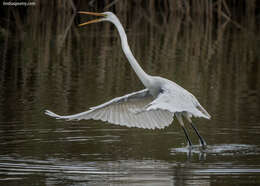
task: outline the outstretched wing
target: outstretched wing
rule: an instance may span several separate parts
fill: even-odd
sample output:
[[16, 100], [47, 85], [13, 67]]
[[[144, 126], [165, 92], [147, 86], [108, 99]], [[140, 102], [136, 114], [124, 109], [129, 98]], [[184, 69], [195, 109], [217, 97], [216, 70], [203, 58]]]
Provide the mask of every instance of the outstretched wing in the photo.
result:
[[134, 127], [151, 129], [158, 128], [164, 128], [172, 123], [174, 114], [166, 110], [159, 109], [153, 110], [146, 110], [146, 106], [155, 99], [149, 94], [149, 89], [145, 89], [140, 91], [136, 92], [120, 97], [112, 99], [112, 100], [98, 106], [90, 108], [88, 111], [73, 115], [63, 116], [58, 115], [52, 112], [47, 110], [45, 113], [50, 116], [60, 119], [75, 120], [90, 119], [106, 121], [110, 123], [116, 124], [129, 127]]
[[207, 111], [203, 108], [195, 97], [190, 93], [189, 92], [178, 85], [172, 82], [163, 85], [161, 89], [162, 90], [155, 100], [153, 100], [148, 106], [147, 104], [146, 110], [150, 111], [153, 110], [166, 110], [172, 113], [181, 113], [185, 112], [189, 114], [190, 116], [199, 117], [203, 117], [207, 119], [210, 119], [211, 117]]

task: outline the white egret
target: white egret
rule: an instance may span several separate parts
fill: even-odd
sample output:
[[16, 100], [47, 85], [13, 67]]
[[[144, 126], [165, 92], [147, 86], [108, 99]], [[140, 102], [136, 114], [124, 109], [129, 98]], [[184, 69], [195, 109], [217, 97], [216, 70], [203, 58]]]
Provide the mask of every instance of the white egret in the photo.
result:
[[143, 90], [131, 93], [124, 96], [115, 98], [103, 104], [91, 108], [87, 111], [77, 114], [64, 116], [58, 115], [50, 111], [46, 110], [46, 114], [58, 119], [75, 120], [89, 119], [100, 120], [123, 126], [143, 128], [147, 129], [164, 128], [172, 123], [174, 114], [182, 127], [190, 147], [193, 146], [184, 126], [183, 117], [187, 119], [198, 136], [202, 146], [205, 147], [206, 143], [192, 122], [191, 117], [202, 117], [208, 119], [211, 117], [205, 109], [200, 104], [196, 98], [189, 92], [175, 83], [167, 79], [161, 77], [148, 75], [141, 67], [133, 55], [129, 47], [126, 34], [122, 25], [116, 15], [111, 12], [97, 13], [80, 11], [79, 14], [84, 14], [97, 16], [100, 18], [80, 24], [79, 26], [83, 26], [89, 24], [104, 21], [109, 21], [115, 25], [119, 33], [123, 51], [133, 69], [145, 87]]

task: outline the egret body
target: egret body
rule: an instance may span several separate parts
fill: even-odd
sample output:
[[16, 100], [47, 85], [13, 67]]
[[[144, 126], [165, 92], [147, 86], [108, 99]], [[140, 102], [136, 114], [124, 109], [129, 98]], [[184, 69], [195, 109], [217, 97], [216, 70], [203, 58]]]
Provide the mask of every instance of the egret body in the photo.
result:
[[161, 77], [148, 75], [141, 67], [133, 55], [129, 47], [125, 31], [117, 16], [111, 12], [98, 13], [86, 12], [79, 12], [80, 14], [84, 14], [97, 16], [100, 18], [80, 24], [79, 27], [93, 23], [104, 21], [109, 21], [115, 25], [120, 35], [122, 48], [125, 55], [136, 74], [145, 87], [145, 89], [125, 95], [125, 96], [115, 98], [103, 104], [91, 108], [87, 111], [73, 115], [61, 116], [47, 110], [45, 113], [50, 116], [54, 117], [58, 119], [75, 120], [90, 119], [106, 121], [110, 123], [116, 124], [129, 127], [135, 127], [149, 129], [153, 129], [157, 128], [162, 129], [171, 124], [175, 115], [184, 131], [189, 146], [193, 146], [184, 126], [183, 118], [186, 118], [193, 128], [198, 136], [201, 144], [204, 148], [206, 146], [206, 142], [201, 136], [191, 120], [192, 117], [202, 117], [208, 119], [211, 117], [205, 109], [200, 104], [196, 98], [189, 92], [175, 83], [167, 79]]

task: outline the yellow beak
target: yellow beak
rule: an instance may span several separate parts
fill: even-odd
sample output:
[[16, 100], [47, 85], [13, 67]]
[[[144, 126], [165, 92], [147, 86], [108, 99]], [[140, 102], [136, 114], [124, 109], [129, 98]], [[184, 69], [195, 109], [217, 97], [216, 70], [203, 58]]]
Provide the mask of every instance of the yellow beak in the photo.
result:
[[[92, 15], [102, 17], [106, 17], [106, 15], [101, 13], [88, 12], [82, 11], [77, 12], [80, 14]], [[100, 17], [99, 19], [95, 19], [84, 23], [79, 24], [78, 26], [81, 27], [86, 25], [89, 24], [95, 23], [100, 21], [101, 19]]]

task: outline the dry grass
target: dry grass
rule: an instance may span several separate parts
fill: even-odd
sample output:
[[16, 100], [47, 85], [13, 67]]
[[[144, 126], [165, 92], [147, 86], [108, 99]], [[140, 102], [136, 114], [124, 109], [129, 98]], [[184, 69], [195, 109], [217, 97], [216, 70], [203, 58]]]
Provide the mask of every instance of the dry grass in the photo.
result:
[[[238, 103], [245, 100], [239, 99], [244, 90], [250, 89], [260, 90], [259, 40], [256, 11], [257, 5], [256, 1], [227, 1], [223, 0], [213, 1], [198, 0], [194, 1], [173, 0], [165, 1], [143, 1], [139, 0], [133, 1], [93, 1], [75, 1], [76, 9], [94, 11], [110, 10], [116, 13], [126, 28], [133, 53], [146, 71], [152, 74], [159, 74], [170, 79], [173, 79], [184, 86], [194, 90], [194, 95], [201, 95], [211, 112], [217, 113], [215, 105], [224, 101], [224, 109], [233, 111], [232, 104], [234, 100]], [[86, 87], [96, 89], [104, 90], [104, 97], [108, 97], [117, 93], [135, 89], [136, 85], [142, 87], [127, 63], [121, 50], [120, 44], [116, 30], [109, 24], [98, 24], [79, 30], [74, 23], [75, 10], [72, 1], [39, 1], [37, 6], [26, 9], [25, 14], [20, 10], [13, 8], [5, 9], [5, 16], [1, 22], [4, 35], [1, 46], [0, 81], [0, 87], [4, 87], [10, 75], [14, 80], [9, 86], [13, 86], [12, 90], [19, 92], [21, 99], [28, 100], [32, 97], [52, 101], [53, 93], [47, 91], [54, 88], [60, 97], [59, 105], [62, 102], [64, 110], [70, 109], [70, 102], [72, 97], [82, 97], [87, 94]], [[259, 100], [250, 100], [258, 106]], [[85, 73], [91, 79], [86, 79]], [[236, 111], [238, 116], [242, 111]], [[74, 104], [78, 105], [76, 99]], [[3, 90], [0, 94], [5, 94]]]

